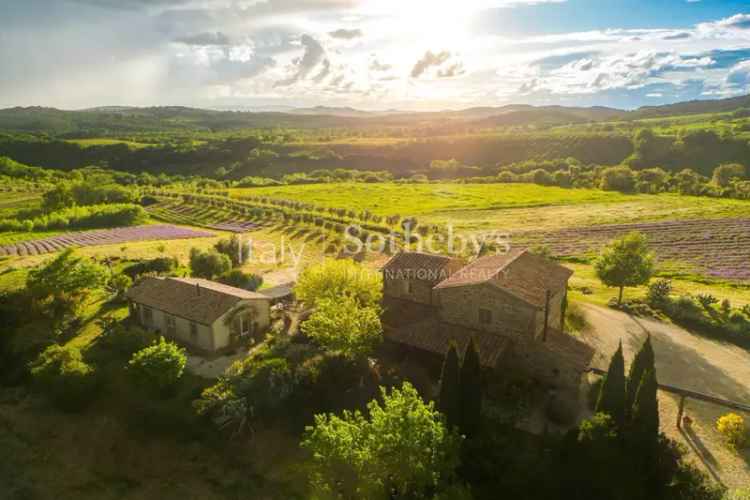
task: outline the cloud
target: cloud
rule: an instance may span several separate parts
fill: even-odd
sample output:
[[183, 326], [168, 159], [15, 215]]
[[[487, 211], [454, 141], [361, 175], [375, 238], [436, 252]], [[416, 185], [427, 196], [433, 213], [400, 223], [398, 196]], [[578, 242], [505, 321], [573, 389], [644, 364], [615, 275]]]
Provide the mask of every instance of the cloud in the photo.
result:
[[745, 89], [750, 88], [750, 60], [738, 63], [731, 69], [726, 78], [726, 85], [739, 91], [745, 91]]
[[277, 81], [274, 86], [278, 87], [291, 85], [307, 77], [310, 73], [325, 57], [325, 50], [319, 42], [309, 35], [305, 34], [301, 37], [300, 42], [304, 48], [304, 52], [301, 58], [294, 60], [294, 73], [289, 77], [283, 80]]
[[313, 82], [319, 83], [323, 80], [330, 74], [331, 70], [331, 64], [329, 59], [325, 59], [322, 64], [322, 67], [320, 71], [317, 75], [313, 77]]
[[188, 45], [206, 46], [210, 46], [214, 45], [219, 46], [226, 46], [231, 44], [231, 39], [223, 33], [219, 32], [206, 32], [178, 38], [174, 41]]
[[362, 30], [358, 29], [338, 29], [327, 33], [333, 38], [349, 40], [364, 36]]
[[682, 40], [691, 38], [693, 36], [691, 33], [687, 32], [679, 32], [672, 34], [666, 35], [661, 38], [664, 40]]
[[736, 14], [736, 15], [711, 23], [704, 23], [698, 26], [728, 29], [750, 30], [750, 14]]
[[389, 64], [382, 63], [376, 58], [371, 61], [369, 68], [372, 71], [378, 72], [382, 72], [390, 70], [392, 66], [393, 65]]
[[436, 54], [428, 50], [424, 55], [414, 66], [411, 72], [411, 78], [419, 78], [428, 68], [441, 65], [449, 59], [451, 55], [449, 51], [443, 51]]
[[465, 73], [465, 71], [462, 62], [457, 62], [444, 69], [440, 69], [437, 74], [439, 78], [450, 78], [454, 77], [459, 76]]

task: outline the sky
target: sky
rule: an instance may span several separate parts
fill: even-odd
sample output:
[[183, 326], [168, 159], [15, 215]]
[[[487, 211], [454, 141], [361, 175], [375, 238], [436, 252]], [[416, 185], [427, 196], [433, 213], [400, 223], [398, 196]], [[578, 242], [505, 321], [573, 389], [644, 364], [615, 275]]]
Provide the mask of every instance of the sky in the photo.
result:
[[0, 107], [37, 105], [71, 109], [119, 105], [179, 105], [209, 108], [258, 110], [288, 107], [346, 106], [367, 110], [435, 110], [522, 103], [538, 105], [637, 107], [697, 99], [723, 98], [750, 93], [750, 1], [716, 0], [119, 0], [0, 0]]

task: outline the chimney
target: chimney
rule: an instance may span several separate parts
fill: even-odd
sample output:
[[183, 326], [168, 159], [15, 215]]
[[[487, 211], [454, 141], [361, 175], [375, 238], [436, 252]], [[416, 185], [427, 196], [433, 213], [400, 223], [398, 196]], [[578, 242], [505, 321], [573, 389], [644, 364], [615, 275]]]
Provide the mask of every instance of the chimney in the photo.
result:
[[196, 283], [196, 292], [199, 297], [200, 295], [200, 287], [199, 283]]

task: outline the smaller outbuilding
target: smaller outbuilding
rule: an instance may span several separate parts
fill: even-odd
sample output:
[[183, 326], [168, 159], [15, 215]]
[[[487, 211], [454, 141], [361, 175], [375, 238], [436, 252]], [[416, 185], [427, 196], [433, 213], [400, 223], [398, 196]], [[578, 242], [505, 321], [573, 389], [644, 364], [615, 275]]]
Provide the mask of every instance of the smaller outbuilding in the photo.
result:
[[216, 353], [228, 350], [243, 342], [261, 337], [269, 327], [271, 298], [265, 295], [198, 278], [165, 278], [147, 277], [132, 287], [126, 294], [129, 304], [130, 316], [145, 328], [156, 331], [199, 352]]

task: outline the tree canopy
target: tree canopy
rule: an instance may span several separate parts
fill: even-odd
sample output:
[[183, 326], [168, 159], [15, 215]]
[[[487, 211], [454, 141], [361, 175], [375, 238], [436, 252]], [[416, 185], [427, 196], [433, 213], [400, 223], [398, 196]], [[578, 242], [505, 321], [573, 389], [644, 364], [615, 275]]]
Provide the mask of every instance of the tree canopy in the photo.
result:
[[644, 285], [649, 281], [654, 271], [654, 258], [648, 249], [646, 237], [642, 234], [637, 232], [631, 232], [623, 237], [610, 243], [603, 251], [595, 263], [595, 268], [597, 276], [605, 285], [619, 288], [618, 304], [622, 302], [622, 296], [624, 287]]
[[369, 402], [367, 417], [358, 411], [352, 412], [346, 411], [340, 416], [329, 414], [316, 415], [314, 426], [307, 428], [302, 446], [311, 453], [311, 479], [313, 487], [320, 492], [338, 498], [387, 498], [392, 493], [399, 497], [419, 497], [429, 489], [438, 489], [450, 479], [459, 463], [460, 436], [446, 427], [441, 414], [435, 409], [433, 403], [425, 403], [414, 388], [405, 382], [402, 387], [389, 391], [381, 387], [382, 404], [377, 399]]
[[34, 301], [53, 317], [58, 319], [64, 317], [77, 314], [88, 292], [95, 289], [103, 287], [107, 281], [107, 270], [102, 266], [93, 262], [89, 259], [77, 256], [72, 249], [66, 249], [50, 262], [30, 271], [27, 277], [27, 288]]
[[320, 263], [309, 266], [301, 274], [295, 287], [295, 294], [297, 299], [310, 306], [315, 306], [322, 300], [328, 299], [337, 300], [346, 295], [353, 297], [363, 306], [371, 306], [378, 305], [382, 297], [382, 277], [377, 273], [361, 265], [347, 259], [337, 260], [329, 259]]
[[316, 309], [308, 320], [302, 324], [302, 331], [326, 349], [331, 352], [340, 354], [349, 359], [359, 359], [368, 355], [382, 340], [382, 327], [379, 314], [379, 309], [373, 306], [363, 306], [353, 296], [345, 295], [336, 300], [326, 298], [318, 301]]

